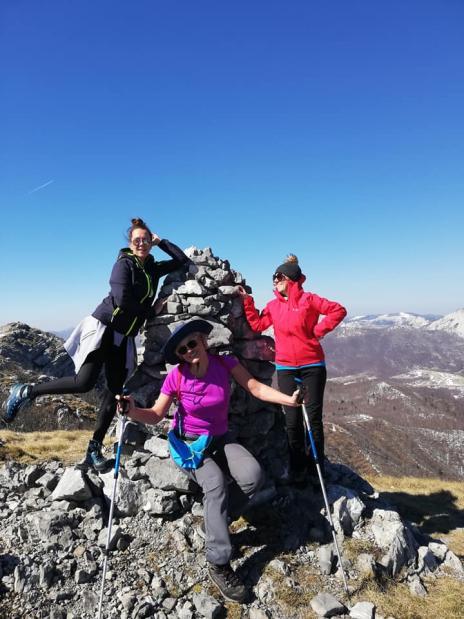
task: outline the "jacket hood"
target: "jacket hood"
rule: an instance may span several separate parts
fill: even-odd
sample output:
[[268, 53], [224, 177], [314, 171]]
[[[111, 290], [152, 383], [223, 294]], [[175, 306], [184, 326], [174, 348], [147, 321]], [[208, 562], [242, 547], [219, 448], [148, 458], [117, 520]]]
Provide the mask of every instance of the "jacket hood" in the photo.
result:
[[288, 303], [290, 308], [297, 307], [300, 299], [304, 292], [302, 285], [306, 281], [306, 277], [302, 274], [298, 281], [288, 280], [287, 293], [287, 302], [284, 296], [280, 294], [277, 290], [274, 290], [274, 294], [279, 301]]
[[142, 267], [142, 263], [144, 267], [154, 262], [153, 254], [148, 254], [148, 255], [143, 264], [133, 253], [131, 249], [126, 247], [121, 249], [118, 254], [118, 261], [122, 259], [127, 259]]

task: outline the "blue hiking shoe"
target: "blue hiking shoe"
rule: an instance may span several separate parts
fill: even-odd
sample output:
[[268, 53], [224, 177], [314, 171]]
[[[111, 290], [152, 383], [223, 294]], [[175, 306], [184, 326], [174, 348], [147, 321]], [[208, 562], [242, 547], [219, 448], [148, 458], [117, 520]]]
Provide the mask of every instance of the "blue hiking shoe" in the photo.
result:
[[12, 386], [10, 390], [10, 394], [4, 405], [5, 411], [2, 418], [5, 423], [11, 423], [15, 418], [18, 413], [27, 403], [31, 401], [30, 392], [32, 388], [32, 384], [19, 384], [19, 383]]

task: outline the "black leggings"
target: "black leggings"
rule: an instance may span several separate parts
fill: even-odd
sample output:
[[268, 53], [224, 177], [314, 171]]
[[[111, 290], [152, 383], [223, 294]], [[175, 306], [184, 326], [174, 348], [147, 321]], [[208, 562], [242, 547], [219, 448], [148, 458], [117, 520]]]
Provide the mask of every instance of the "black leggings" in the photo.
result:
[[[323, 410], [323, 398], [327, 375], [325, 366], [313, 366], [296, 370], [278, 370], [277, 373], [279, 389], [284, 393], [291, 395], [297, 387], [295, 377], [302, 380], [308, 394], [308, 402], [306, 406], [319, 461], [323, 469], [324, 455], [324, 437], [322, 416]], [[302, 409], [301, 407], [292, 407], [284, 406], [290, 459], [290, 467], [293, 472], [298, 472], [308, 469], [312, 473], [315, 469], [314, 461], [312, 455], [308, 458], [305, 451], [305, 432]]]
[[127, 375], [126, 360], [127, 341], [125, 337], [119, 346], [115, 346], [113, 342], [114, 336], [113, 330], [107, 326], [99, 348], [88, 355], [77, 375], [39, 384], [33, 386], [31, 392], [31, 398], [47, 394], [60, 394], [85, 393], [89, 391], [95, 386], [101, 370], [104, 365], [107, 387], [103, 394], [97, 417], [97, 421], [93, 439], [101, 443], [116, 413], [116, 404], [115, 395], [120, 394]]

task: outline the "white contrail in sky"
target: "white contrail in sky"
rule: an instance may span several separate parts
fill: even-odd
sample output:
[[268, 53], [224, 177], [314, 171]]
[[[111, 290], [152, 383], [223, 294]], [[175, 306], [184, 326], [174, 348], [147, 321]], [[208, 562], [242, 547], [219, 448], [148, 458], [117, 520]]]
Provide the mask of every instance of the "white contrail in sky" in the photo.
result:
[[28, 192], [30, 194], [34, 193], [48, 186], [53, 183], [54, 183], [54, 179], [51, 179], [45, 183], [35, 188]]

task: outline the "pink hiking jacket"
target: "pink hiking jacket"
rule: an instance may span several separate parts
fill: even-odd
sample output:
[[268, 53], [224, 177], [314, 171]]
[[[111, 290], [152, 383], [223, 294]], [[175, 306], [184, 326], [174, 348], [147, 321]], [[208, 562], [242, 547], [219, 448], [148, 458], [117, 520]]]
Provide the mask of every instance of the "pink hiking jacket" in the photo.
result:
[[[337, 302], [328, 300], [310, 292], [303, 292], [301, 282], [294, 282], [290, 280], [288, 287], [288, 298], [275, 291], [276, 298], [268, 303], [262, 312], [258, 313], [252, 297], [248, 296], [243, 299], [244, 310], [248, 323], [253, 331], [261, 332], [273, 325], [276, 345], [275, 362], [282, 365], [293, 366], [307, 365], [324, 361], [324, 353], [319, 340], [338, 325], [346, 315], [346, 309]], [[318, 323], [321, 315], [325, 317]]]

